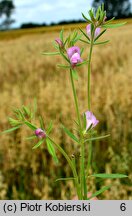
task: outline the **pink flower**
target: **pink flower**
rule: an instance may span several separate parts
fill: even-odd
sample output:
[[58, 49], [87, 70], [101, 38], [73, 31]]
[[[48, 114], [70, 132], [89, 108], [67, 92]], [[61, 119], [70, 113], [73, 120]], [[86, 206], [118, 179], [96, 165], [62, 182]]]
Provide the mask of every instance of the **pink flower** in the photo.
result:
[[62, 48], [64, 46], [62, 40], [61, 42], [60, 38], [56, 38], [55, 40], [58, 45]]
[[76, 46], [74, 46], [69, 48], [68, 47], [67, 52], [68, 57], [70, 60], [70, 62], [72, 66], [73, 67], [77, 66], [75, 65], [77, 64], [81, 62], [82, 62], [82, 60], [80, 54], [80, 48]]
[[[89, 38], [91, 39], [91, 24], [88, 24], [86, 27], [86, 31]], [[100, 34], [101, 28], [99, 28], [99, 27], [95, 29], [94, 38], [94, 39]]]
[[46, 136], [46, 135], [45, 131], [40, 128], [39, 128], [35, 130], [35, 135], [40, 138], [45, 138]]
[[93, 114], [92, 112], [88, 111], [85, 112], [86, 118], [86, 131], [92, 126], [93, 129], [98, 123], [99, 122]]

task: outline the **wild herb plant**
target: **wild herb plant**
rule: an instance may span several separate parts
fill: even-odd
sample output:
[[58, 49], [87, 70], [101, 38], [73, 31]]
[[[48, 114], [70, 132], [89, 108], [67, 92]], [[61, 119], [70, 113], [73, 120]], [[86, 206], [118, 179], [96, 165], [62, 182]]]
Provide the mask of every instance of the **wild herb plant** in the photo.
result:
[[[112, 174], [102, 173], [91, 173], [92, 161], [92, 141], [108, 138], [111, 135], [97, 135], [97, 131], [95, 129], [96, 125], [100, 123], [96, 118], [91, 107], [91, 87], [90, 83], [91, 67], [92, 54], [94, 46], [105, 44], [109, 42], [108, 40], [104, 41], [99, 40], [104, 33], [110, 28], [114, 28], [119, 27], [126, 23], [114, 24], [112, 22], [115, 18], [107, 21], [107, 17], [106, 12], [104, 9], [104, 4], [100, 5], [96, 12], [92, 8], [88, 13], [88, 17], [82, 14], [87, 23], [86, 28], [86, 32], [81, 29], [79, 34], [76, 30], [72, 33], [66, 38], [64, 36], [64, 29], [60, 33], [59, 38], [55, 39], [54, 46], [57, 52], [47, 53], [43, 52], [43, 55], [51, 55], [52, 57], [56, 55], [60, 55], [64, 60], [66, 64], [58, 64], [59, 67], [65, 70], [68, 70], [72, 88], [72, 90], [77, 118], [74, 122], [75, 124], [76, 133], [72, 133], [66, 126], [62, 125], [60, 126], [64, 131], [75, 143], [75, 145], [78, 145], [80, 152], [79, 157], [74, 154], [71, 156], [69, 156], [66, 150], [56, 143], [55, 139], [53, 139], [51, 134], [53, 126], [52, 121], [45, 127], [44, 120], [40, 114], [39, 120], [40, 126], [34, 124], [35, 116], [37, 110], [37, 106], [36, 99], [34, 101], [34, 105], [32, 109], [23, 105], [20, 109], [15, 109], [14, 112], [17, 118], [9, 118], [9, 123], [11, 124], [12, 128], [5, 131], [3, 133], [11, 132], [23, 126], [29, 127], [34, 134], [26, 139], [31, 140], [37, 139], [37, 143], [33, 146], [33, 150], [37, 148], [42, 144], [47, 145], [47, 149], [50, 155], [52, 156], [55, 163], [59, 163], [56, 153], [56, 149], [64, 156], [68, 163], [70, 167], [72, 172], [72, 176], [67, 176], [67, 178], [60, 178], [56, 181], [64, 180], [73, 180], [75, 187], [77, 196], [79, 200], [84, 200], [91, 199], [97, 196], [107, 190], [112, 186], [110, 185], [102, 188], [93, 194], [90, 190], [88, 183], [88, 179], [93, 178], [99, 178], [103, 179], [110, 178], [123, 178], [127, 177], [126, 175], [113, 173]], [[79, 107], [79, 103], [76, 90], [75, 83], [79, 80], [78, 72], [79, 68], [84, 66], [82, 65], [86, 64], [88, 68], [87, 75], [87, 107], [86, 111], [82, 114], [80, 114]], [[82, 57], [83, 51], [84, 53], [84, 48], [80, 48], [75, 44], [80, 41], [86, 45], [84, 46], [90, 46], [90, 50], [88, 56], [88, 58], [84, 60]], [[88, 194], [92, 194], [89, 197]]]

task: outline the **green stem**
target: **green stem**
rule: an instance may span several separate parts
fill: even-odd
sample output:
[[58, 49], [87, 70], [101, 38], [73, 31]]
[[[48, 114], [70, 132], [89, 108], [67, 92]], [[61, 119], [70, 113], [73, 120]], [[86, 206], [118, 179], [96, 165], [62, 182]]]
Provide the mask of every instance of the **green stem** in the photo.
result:
[[72, 87], [73, 93], [75, 104], [76, 111], [78, 119], [79, 127], [81, 131], [81, 122], [79, 110], [78, 101], [76, 92], [73, 79], [72, 70], [71, 68], [70, 71], [70, 76]]
[[86, 178], [89, 174], [89, 171], [91, 166], [92, 156], [92, 141], [89, 141], [88, 155], [88, 162], [86, 172]]
[[[91, 87], [90, 83], [91, 73], [91, 63], [92, 55], [94, 40], [95, 29], [94, 27], [91, 38], [90, 51], [89, 55], [88, 70], [88, 87], [87, 85], [88, 89], [87, 89], [88, 91], [88, 110], [91, 111]], [[91, 165], [92, 157], [92, 141], [89, 142], [88, 157], [88, 162], [86, 172], [86, 177], [88, 176]]]
[[82, 195], [82, 199], [85, 199], [86, 201], [87, 197], [87, 187], [86, 183], [85, 170], [85, 149], [83, 137], [81, 137], [81, 143], [80, 141], [81, 147], [81, 152], [80, 167], [80, 177], [81, 187]]
[[80, 166], [80, 178], [81, 194], [81, 201], [84, 197], [84, 193], [85, 194], [85, 199], [86, 198], [86, 194], [85, 193], [86, 189], [85, 173], [84, 169], [86, 168], [84, 167], [85, 161], [85, 157], [84, 152], [85, 152], [83, 139], [82, 130], [81, 121], [80, 116], [78, 103], [77, 96], [75, 88], [73, 79], [72, 70], [70, 70], [70, 75], [72, 87], [73, 93], [75, 104], [76, 111], [78, 119], [80, 134], [80, 139], [81, 151]]
[[93, 48], [94, 36], [94, 34], [95, 30], [94, 29], [93, 34], [91, 39], [90, 50], [89, 56], [88, 67], [88, 84], [87, 89], [88, 87], [87, 91], [88, 95], [88, 109], [90, 112], [91, 106], [91, 99], [90, 94], [91, 96], [91, 91], [89, 90], [91, 90], [90, 86], [91, 88], [90, 84], [91, 70], [91, 60]]
[[64, 156], [72, 170], [74, 178], [75, 178], [75, 182], [77, 193], [79, 199], [81, 199], [80, 190], [78, 179], [78, 174], [77, 176], [76, 167], [75, 169], [74, 165], [71, 160], [67, 154], [63, 149], [64, 148], [60, 148], [62, 147], [56, 143], [48, 136], [49, 139], [56, 147], [62, 154]]

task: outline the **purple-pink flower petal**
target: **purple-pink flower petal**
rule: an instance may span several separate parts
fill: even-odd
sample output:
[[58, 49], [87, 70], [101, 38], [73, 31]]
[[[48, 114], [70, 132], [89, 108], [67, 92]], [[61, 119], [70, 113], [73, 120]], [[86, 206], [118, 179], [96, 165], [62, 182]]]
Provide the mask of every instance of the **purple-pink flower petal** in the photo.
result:
[[70, 59], [71, 64], [76, 64], [82, 62], [82, 60], [79, 54], [77, 53], [75, 53], [75, 55], [74, 53]]
[[74, 55], [72, 54], [78, 53], [80, 56], [80, 48], [76, 46], [74, 46], [67, 49], [67, 54], [70, 60], [70, 58]]
[[45, 138], [46, 136], [46, 135], [45, 131], [40, 128], [37, 128], [35, 131], [35, 135], [40, 138]]
[[93, 129], [98, 123], [99, 122], [93, 114], [92, 112], [88, 111], [85, 112], [86, 118], [86, 129], [87, 131], [90, 127], [91, 125]]
[[[86, 31], [89, 38], [91, 38], [91, 24], [88, 24], [86, 27]], [[99, 27], [95, 29], [94, 38], [94, 39], [100, 34], [101, 28], [99, 28]]]
[[73, 67], [77, 66], [75, 65], [77, 64], [81, 62], [82, 62], [82, 60], [80, 54], [80, 48], [76, 46], [74, 46], [67, 49], [67, 54], [69, 59], [72, 66]]
[[101, 28], [97, 27], [99, 28], [96, 28], [95, 32], [94, 37], [95, 38], [100, 34]]
[[91, 24], [88, 24], [86, 27], [86, 31], [89, 38], [91, 38]]

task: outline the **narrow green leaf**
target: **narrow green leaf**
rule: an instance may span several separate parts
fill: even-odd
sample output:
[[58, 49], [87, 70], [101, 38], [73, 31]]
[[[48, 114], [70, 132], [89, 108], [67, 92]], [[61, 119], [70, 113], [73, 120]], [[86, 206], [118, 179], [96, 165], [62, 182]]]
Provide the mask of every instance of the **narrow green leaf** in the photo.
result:
[[46, 132], [48, 136], [51, 131], [53, 127], [53, 124], [51, 120], [48, 127], [48, 130], [47, 128]]
[[34, 102], [33, 111], [33, 117], [35, 120], [35, 116], [37, 111], [37, 100], [38, 99], [34, 98]]
[[106, 186], [102, 188], [93, 194], [92, 195], [92, 196], [87, 199], [89, 200], [99, 195], [109, 189], [111, 189], [109, 188], [113, 185], [108, 185], [110, 186]]
[[44, 121], [42, 116], [39, 116], [39, 121], [41, 129], [45, 130], [44, 129], [45, 127], [44, 126]]
[[11, 126], [15, 127], [21, 125], [22, 125], [21, 121], [11, 118], [8, 118], [8, 120]]
[[30, 136], [24, 139], [28, 140], [32, 140], [36, 138], [36, 135], [31, 135], [33, 136]]
[[20, 110], [17, 111], [20, 113], [21, 119], [23, 122], [25, 119], [25, 118], [22, 111]]
[[64, 47], [65, 46], [68, 40], [68, 39], [67, 37], [64, 43]]
[[110, 134], [107, 135], [96, 137], [89, 138], [84, 141], [84, 143], [88, 141], [93, 141], [102, 139], [106, 138], [110, 136]]
[[115, 28], [120, 27], [126, 24], [128, 22], [124, 22], [124, 23], [110, 24], [105, 24], [101, 27], [108, 28]]
[[63, 52], [60, 52], [60, 53], [65, 60], [69, 63], [70, 63], [70, 61], [65, 55]]
[[39, 147], [44, 141], [44, 139], [42, 139], [31, 149], [35, 149]]
[[92, 23], [92, 21], [90, 20], [82, 13], [83, 18], [89, 23]]
[[2, 132], [1, 133], [1, 134], [8, 133], [12, 132], [18, 129], [19, 128], [21, 127], [19, 126], [17, 126], [6, 130]]
[[58, 67], [66, 69], [70, 68], [72, 66], [69, 65], [57, 64]]
[[51, 155], [56, 163], [58, 163], [58, 158], [57, 158], [55, 150], [53, 145], [51, 141], [47, 138], [46, 139], [47, 147], [48, 151]]
[[63, 36], [64, 30], [63, 28], [60, 32], [60, 38], [62, 42], [64, 41]]
[[60, 181], [64, 181], [67, 180], [65, 181], [70, 180], [74, 180], [76, 178], [70, 177], [66, 178], [59, 178], [55, 180], [55, 182]]
[[114, 20], [115, 18], [114, 16], [113, 18], [107, 21], [105, 21], [105, 24], [107, 24]]
[[87, 199], [87, 188], [86, 177], [84, 173], [83, 181], [84, 193], [84, 198]]
[[79, 143], [79, 141], [77, 137], [72, 133], [63, 125], [62, 126], [62, 127], [66, 134], [72, 139], [78, 143]]
[[101, 6], [102, 11], [104, 11], [104, 3], [102, 3]]
[[91, 20], [94, 21], [95, 21], [94, 14], [94, 12], [92, 8], [90, 11], [89, 9], [89, 13], [88, 11], [90, 18], [91, 16]]
[[46, 52], [43, 52], [40, 54], [45, 55], [59, 55], [61, 53], [59, 52], [50, 52], [52, 53], [48, 52], [50, 53]]
[[105, 44], [109, 42], [109, 40], [105, 40], [107, 41], [97, 42], [95, 42], [94, 45], [100, 45]]
[[[23, 105], [22, 108], [24, 112], [25, 115], [30, 116], [30, 112], [31, 113], [29, 108]], [[18, 112], [19, 114], [19, 109]]]
[[13, 111], [17, 118], [20, 119], [20, 113], [17, 111], [20, 109], [14, 109]]
[[94, 42], [100, 38], [106, 31], [106, 29], [105, 29], [95, 38]]
[[83, 127], [86, 128], [87, 123], [86, 114], [84, 112], [83, 119]]
[[100, 15], [101, 7], [102, 6], [99, 6], [96, 13], [96, 19], [98, 20]]
[[82, 55], [84, 51], [84, 48], [81, 48], [80, 55]]
[[27, 121], [23, 122], [30, 128], [33, 130], [36, 130], [38, 128], [36, 126]]
[[77, 67], [81, 66], [88, 63], [86, 62], [89, 62], [89, 60], [85, 60], [87, 61], [84, 61], [80, 63], [76, 64], [76, 68]]
[[82, 39], [79, 40], [85, 43], [90, 44], [91, 44], [90, 41], [86, 41]]
[[79, 40], [81, 39], [82, 35], [81, 33], [79, 36], [78, 34], [74, 40], [74, 44]]
[[[89, 42], [90, 40], [90, 39], [86, 33], [80, 28], [79, 27], [80, 30], [83, 34], [88, 40]], [[80, 40], [81, 40], [81, 39], [80, 38]]]
[[78, 75], [77, 71], [72, 69], [72, 74], [74, 79], [77, 80], [78, 80]]
[[[57, 41], [53, 41], [52, 43], [55, 49], [59, 51], [59, 47], [57, 43], [55, 42]], [[60, 52], [59, 53], [60, 55]]]
[[103, 178], [124, 178], [129, 177], [127, 175], [119, 174], [109, 174], [102, 173], [98, 174], [95, 174], [91, 175], [92, 177]]

